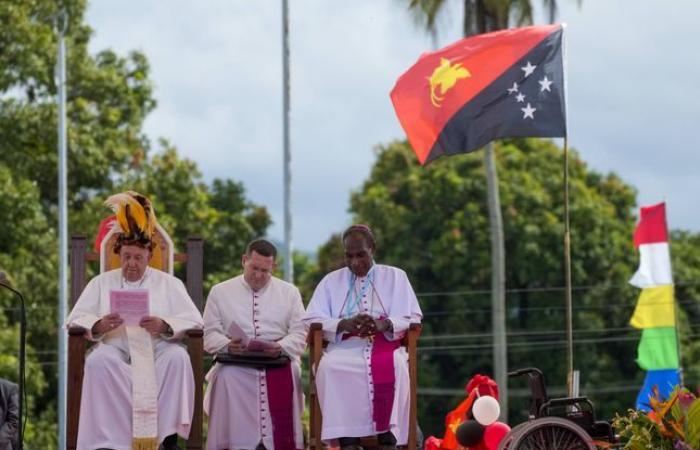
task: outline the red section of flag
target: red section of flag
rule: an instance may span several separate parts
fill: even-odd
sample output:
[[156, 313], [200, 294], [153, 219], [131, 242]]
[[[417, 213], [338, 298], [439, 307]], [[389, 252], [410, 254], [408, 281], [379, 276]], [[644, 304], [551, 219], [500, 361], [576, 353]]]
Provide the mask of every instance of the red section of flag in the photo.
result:
[[491, 396], [498, 400], [499, 398], [499, 391], [497, 383], [494, 380], [487, 376], [479, 374], [475, 374], [472, 378], [468, 383], [465, 389], [467, 393], [471, 393], [475, 389], [477, 389], [479, 396]]
[[649, 206], [641, 207], [640, 212], [640, 221], [634, 233], [634, 243], [635, 247], [645, 244], [668, 242], [668, 237], [666, 220], [665, 203], [663, 202], [658, 204]]
[[94, 245], [95, 251], [99, 253], [100, 249], [101, 243], [104, 238], [111, 229], [113, 225], [116, 220], [116, 216], [112, 215], [104, 219], [100, 222], [97, 235], [95, 239]]
[[456, 429], [466, 418], [467, 413], [471, 408], [477, 396], [475, 389], [457, 407], [446, 415], [445, 424], [445, 433], [441, 445], [441, 450], [453, 450], [460, 446], [456, 438]]
[[[442, 129], [456, 112], [550, 34], [559, 29], [561, 25], [546, 25], [521, 28], [501, 31], [469, 37], [437, 51], [423, 54], [415, 64], [398, 79], [390, 95], [397, 115], [419, 160], [423, 164]], [[430, 80], [444, 58], [448, 60], [451, 66], [467, 69], [469, 76], [458, 80], [444, 93], [432, 86]], [[437, 107], [432, 100], [437, 95], [442, 98]]]

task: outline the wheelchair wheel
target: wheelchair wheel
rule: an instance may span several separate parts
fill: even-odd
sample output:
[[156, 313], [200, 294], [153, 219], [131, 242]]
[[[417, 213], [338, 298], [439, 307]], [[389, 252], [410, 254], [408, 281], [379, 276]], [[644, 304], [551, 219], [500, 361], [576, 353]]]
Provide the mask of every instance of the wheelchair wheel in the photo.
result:
[[522, 424], [514, 428], [503, 440], [499, 446], [499, 450], [595, 450], [596, 448], [591, 437], [578, 425], [565, 419], [557, 417], [543, 417]]

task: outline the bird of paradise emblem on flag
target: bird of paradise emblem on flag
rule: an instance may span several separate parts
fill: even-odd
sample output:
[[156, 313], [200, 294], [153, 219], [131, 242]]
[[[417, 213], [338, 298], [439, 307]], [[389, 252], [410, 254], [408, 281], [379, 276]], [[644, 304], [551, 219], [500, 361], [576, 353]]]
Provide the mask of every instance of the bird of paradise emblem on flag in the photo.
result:
[[435, 68], [432, 74], [428, 79], [430, 84], [431, 103], [436, 107], [440, 107], [446, 93], [455, 86], [459, 80], [471, 77], [471, 73], [459, 63], [452, 65], [447, 58], [441, 58], [439, 66]]

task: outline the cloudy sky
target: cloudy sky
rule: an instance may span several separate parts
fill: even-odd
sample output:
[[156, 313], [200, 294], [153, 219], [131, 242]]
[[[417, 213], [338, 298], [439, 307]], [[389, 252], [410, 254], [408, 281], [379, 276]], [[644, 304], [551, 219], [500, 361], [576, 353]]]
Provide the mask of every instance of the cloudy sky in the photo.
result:
[[[133, 48], [144, 52], [150, 60], [158, 107], [146, 121], [146, 133], [154, 140], [165, 136], [187, 157], [196, 161], [207, 180], [226, 177], [243, 182], [251, 199], [270, 208], [274, 221], [270, 237], [283, 238], [281, 2], [276, 0], [92, 0], [86, 19], [95, 31], [90, 49], [112, 48], [123, 55]], [[657, 0], [584, 0], [579, 8], [576, 0], [560, 0], [559, 21], [567, 23], [567, 61], [570, 143], [596, 171], [614, 171], [638, 188], [641, 205], [667, 200], [670, 227], [699, 231], [700, 145], [694, 131], [700, 127], [700, 27], [700, 1], [674, 0], [668, 4]], [[294, 247], [311, 252], [331, 234], [350, 224], [347, 209], [351, 190], [359, 188], [374, 161], [374, 146], [405, 136], [394, 115], [388, 95], [397, 77], [433, 46], [430, 37], [416, 28], [401, 0], [290, 0], [292, 196]], [[452, 0], [440, 20], [439, 47], [458, 40], [462, 12], [461, 1]]]

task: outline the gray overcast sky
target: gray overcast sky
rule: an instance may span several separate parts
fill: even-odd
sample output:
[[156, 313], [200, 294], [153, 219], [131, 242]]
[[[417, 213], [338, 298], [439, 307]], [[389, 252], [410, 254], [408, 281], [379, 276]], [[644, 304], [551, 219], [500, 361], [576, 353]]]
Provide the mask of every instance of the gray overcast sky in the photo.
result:
[[[181, 0], [92, 0], [86, 18], [95, 31], [90, 48], [94, 51], [110, 47], [122, 55], [133, 49], [144, 51], [150, 61], [158, 106], [146, 121], [145, 132], [154, 140], [164, 136], [177, 146], [181, 154], [196, 161], [208, 181], [217, 176], [243, 181], [250, 199], [268, 207], [275, 223], [269, 232], [273, 238], [282, 239], [282, 192], [281, 1], [266, 0], [207, 0], [196, 2]], [[700, 127], [700, 31], [700, 1], [616, 0], [584, 0], [579, 8], [574, 0], [560, 0], [559, 22], [567, 22], [567, 64], [570, 143], [596, 171], [615, 171], [638, 188], [640, 205], [667, 200], [670, 227], [699, 231], [700, 155], [696, 129]], [[373, 146], [404, 136], [390, 104], [389, 93], [397, 77], [415, 62], [419, 54], [433, 47], [430, 38], [415, 27], [400, 0], [290, 0], [292, 114], [291, 123], [294, 248], [312, 251], [332, 233], [349, 225], [349, 192], [360, 187], [374, 160]], [[440, 20], [439, 47], [458, 40], [462, 12], [461, 1], [452, 0]]]

